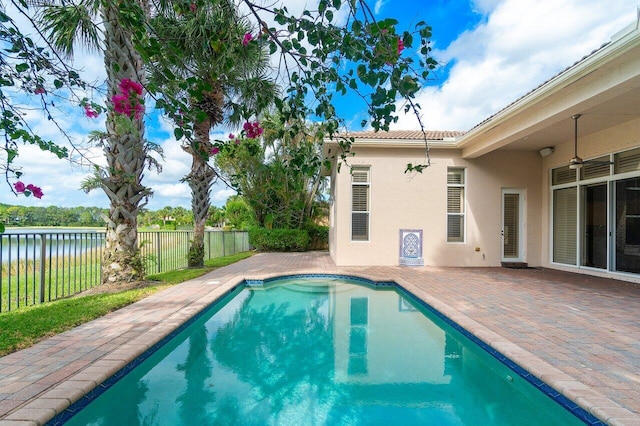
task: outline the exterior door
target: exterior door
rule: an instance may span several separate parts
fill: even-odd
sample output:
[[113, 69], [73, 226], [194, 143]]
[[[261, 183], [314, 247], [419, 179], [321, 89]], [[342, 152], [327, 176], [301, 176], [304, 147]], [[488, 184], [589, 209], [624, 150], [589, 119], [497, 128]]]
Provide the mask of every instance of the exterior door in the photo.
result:
[[608, 228], [607, 225], [608, 221], [607, 210], [607, 183], [602, 183], [583, 187], [583, 207], [582, 250], [582, 258], [581, 265], [589, 267], [607, 269]]
[[501, 233], [502, 241], [502, 262], [525, 262], [525, 257], [524, 249], [525, 245], [525, 233], [524, 229], [525, 219], [525, 190], [521, 189], [503, 189], [502, 194], [502, 229]]

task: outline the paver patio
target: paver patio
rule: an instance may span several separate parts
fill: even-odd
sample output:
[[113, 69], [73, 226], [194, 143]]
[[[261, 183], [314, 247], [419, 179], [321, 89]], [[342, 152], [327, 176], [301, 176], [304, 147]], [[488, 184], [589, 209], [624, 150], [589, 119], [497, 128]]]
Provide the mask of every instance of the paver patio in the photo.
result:
[[413, 293], [607, 423], [617, 425], [640, 425], [640, 284], [544, 269], [399, 267], [336, 267], [326, 252], [278, 254], [258, 254], [241, 262], [214, 271], [200, 278], [180, 284], [106, 316], [44, 341], [28, 349], [0, 358], [0, 425], [44, 424], [170, 333], [243, 279], [261, 279], [285, 274], [308, 273], [333, 273], [359, 276], [376, 280], [393, 280]]

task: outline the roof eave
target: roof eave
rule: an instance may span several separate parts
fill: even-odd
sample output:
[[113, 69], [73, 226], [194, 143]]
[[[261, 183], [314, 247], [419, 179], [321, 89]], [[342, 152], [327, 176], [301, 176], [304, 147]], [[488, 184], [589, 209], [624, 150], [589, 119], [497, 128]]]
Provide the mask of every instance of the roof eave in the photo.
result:
[[[458, 139], [457, 147], [463, 149], [463, 158], [475, 158], [503, 147], [521, 138], [524, 132], [534, 124], [532, 120], [526, 120], [527, 113], [544, 102], [549, 103], [554, 97], [560, 98], [563, 90], [577, 81], [584, 78], [602, 66], [620, 57], [626, 52], [640, 45], [640, 32], [636, 23], [625, 35], [616, 34], [610, 42], [538, 87], [529, 93], [523, 96], [502, 110], [479, 124], [467, 132]], [[499, 127], [505, 131], [498, 131]]]

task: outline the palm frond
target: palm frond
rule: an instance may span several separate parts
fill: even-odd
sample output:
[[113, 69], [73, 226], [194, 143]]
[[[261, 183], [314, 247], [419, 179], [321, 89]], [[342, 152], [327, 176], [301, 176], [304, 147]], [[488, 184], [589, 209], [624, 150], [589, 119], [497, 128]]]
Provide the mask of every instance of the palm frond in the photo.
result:
[[96, 6], [99, 4], [95, 1], [85, 1], [75, 4], [66, 2], [62, 5], [54, 4], [45, 4], [40, 10], [37, 17], [38, 21], [42, 23], [44, 32], [50, 37], [51, 43], [56, 50], [67, 57], [73, 57], [74, 45], [77, 42], [82, 44], [86, 48], [92, 51], [98, 51], [100, 48], [100, 31], [95, 21], [99, 10]]
[[96, 167], [93, 175], [91, 175], [86, 178], [81, 182], [80, 187], [86, 194], [93, 190], [98, 189], [102, 187], [102, 174], [100, 168]]

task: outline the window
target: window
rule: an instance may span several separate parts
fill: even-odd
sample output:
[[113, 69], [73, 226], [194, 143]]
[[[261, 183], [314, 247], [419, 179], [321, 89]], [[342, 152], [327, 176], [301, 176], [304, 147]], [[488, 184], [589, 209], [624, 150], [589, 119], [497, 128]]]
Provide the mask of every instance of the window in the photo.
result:
[[459, 168], [449, 168], [447, 174], [447, 242], [464, 242], [465, 206], [465, 169]]
[[352, 172], [352, 204], [351, 241], [369, 241], [369, 226], [370, 182], [370, 167], [353, 167]]
[[552, 170], [552, 185], [557, 185], [569, 183], [576, 182], [576, 171], [568, 166], [557, 168]]
[[640, 171], [640, 148], [636, 148], [631, 150], [622, 152], [615, 154], [614, 159], [615, 174], [635, 172]]

